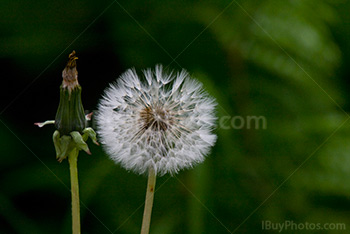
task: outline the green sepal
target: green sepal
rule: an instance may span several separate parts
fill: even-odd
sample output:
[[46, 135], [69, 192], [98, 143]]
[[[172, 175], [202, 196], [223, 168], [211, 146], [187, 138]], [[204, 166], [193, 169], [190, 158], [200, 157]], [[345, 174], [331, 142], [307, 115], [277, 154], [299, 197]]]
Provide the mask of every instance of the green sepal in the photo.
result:
[[40, 122], [34, 123], [34, 124], [41, 128], [42, 127], [49, 124], [55, 124], [55, 120], [48, 120], [44, 122]]
[[58, 160], [59, 155], [61, 155], [60, 139], [60, 134], [58, 130], [56, 130], [53, 135], [53, 140], [56, 153], [56, 157]]
[[58, 160], [60, 162], [69, 156], [73, 151], [77, 151], [84, 150], [86, 153], [91, 154], [91, 153], [87, 144], [86, 143], [89, 137], [90, 137], [93, 142], [98, 145], [99, 145], [96, 139], [96, 135], [95, 131], [91, 128], [86, 128], [82, 131], [84, 135], [81, 135], [81, 133], [77, 131], [73, 131], [68, 134], [70, 135], [65, 135], [61, 136], [60, 131], [56, 130], [53, 135], [53, 140], [56, 152], [56, 157]]
[[78, 132], [76, 131], [71, 132], [70, 135], [72, 136], [74, 143], [75, 141], [75, 146], [76, 146], [78, 150], [84, 150], [86, 153], [91, 154], [91, 153], [86, 143], [83, 139], [82, 135]]
[[53, 135], [53, 140], [56, 152], [56, 157], [58, 160], [60, 162], [67, 157], [74, 147], [74, 142], [72, 141], [72, 137], [66, 135], [60, 136], [60, 134], [58, 130], [56, 130]]
[[59, 161], [61, 161], [67, 157], [70, 152], [73, 148], [72, 141], [70, 136], [63, 135], [60, 139], [60, 143], [61, 151], [59, 155], [57, 157]]
[[90, 127], [86, 128], [83, 131], [83, 136], [82, 136], [84, 141], [88, 141], [87, 140], [90, 136], [91, 141], [92, 140], [94, 144], [99, 145], [98, 141], [97, 143], [96, 132]]

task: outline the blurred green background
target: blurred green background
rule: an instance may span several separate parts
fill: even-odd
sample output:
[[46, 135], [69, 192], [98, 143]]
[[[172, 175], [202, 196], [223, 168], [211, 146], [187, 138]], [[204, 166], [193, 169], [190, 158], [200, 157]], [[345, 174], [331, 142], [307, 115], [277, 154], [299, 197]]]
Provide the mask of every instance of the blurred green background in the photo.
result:
[[[39, 129], [32, 123], [53, 119], [57, 110], [62, 71], [66, 63], [68, 54], [74, 49], [78, 56], [79, 81], [83, 88], [83, 103], [86, 110], [94, 110], [105, 87], [128, 68], [144, 69], [160, 63], [173, 69], [185, 68], [204, 84], [209, 93], [217, 99], [219, 123], [225, 115], [231, 118], [217, 129], [218, 141], [205, 162], [191, 170], [181, 172], [175, 177], [166, 176], [158, 178], [150, 233], [277, 233], [271, 230], [262, 230], [262, 220], [281, 223], [290, 220], [296, 223], [345, 223], [348, 230], [350, 222], [350, 140], [348, 114], [350, 110], [349, 80], [350, 70], [350, 2], [345, 0], [306, 0], [186, 1], [106, 1], [79, 0], [63, 1], [18, 1], [2, 0], [0, 4], [0, 64], [1, 68], [0, 157], [0, 233], [71, 233], [69, 168], [67, 160], [61, 163], [56, 162], [52, 136], [55, 127], [49, 126]], [[78, 161], [80, 182], [82, 233], [139, 233], [147, 178], [128, 172], [108, 159], [102, 148], [90, 144], [91, 156], [81, 153]], [[229, 121], [236, 117], [263, 116], [267, 123], [266, 128], [248, 128], [247, 123], [236, 129]], [[321, 233], [336, 233], [340, 230], [322, 230]], [[289, 229], [285, 233], [297, 232]], [[310, 232], [304, 229], [300, 233]]]

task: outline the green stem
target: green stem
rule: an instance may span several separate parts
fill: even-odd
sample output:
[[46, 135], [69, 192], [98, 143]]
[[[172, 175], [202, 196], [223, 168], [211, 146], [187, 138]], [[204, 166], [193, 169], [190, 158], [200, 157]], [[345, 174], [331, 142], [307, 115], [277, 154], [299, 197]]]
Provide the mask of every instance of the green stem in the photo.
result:
[[73, 234], [79, 234], [81, 233], [80, 228], [80, 211], [79, 192], [78, 175], [77, 164], [77, 160], [79, 152], [77, 149], [73, 149], [71, 153], [69, 154], [68, 159], [70, 167], [71, 186], [72, 206], [72, 228]]
[[142, 224], [141, 233], [142, 234], [147, 234], [149, 233], [151, 217], [153, 203], [154, 193], [156, 181], [156, 175], [154, 170], [153, 167], [150, 167], [149, 171], [147, 188], [146, 195], [144, 211]]

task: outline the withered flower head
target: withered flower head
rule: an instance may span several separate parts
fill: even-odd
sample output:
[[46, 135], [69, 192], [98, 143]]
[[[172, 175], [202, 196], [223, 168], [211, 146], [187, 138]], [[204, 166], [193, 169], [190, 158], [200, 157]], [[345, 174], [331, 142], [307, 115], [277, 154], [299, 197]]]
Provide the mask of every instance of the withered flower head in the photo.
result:
[[67, 88], [69, 92], [70, 93], [71, 93], [73, 89], [79, 85], [78, 80], [78, 72], [76, 66], [77, 66], [76, 61], [78, 58], [77, 56], [76, 58], [76, 53], [73, 49], [73, 51], [69, 56], [69, 60], [66, 66], [62, 72], [62, 76], [63, 80], [62, 84], [62, 88]]

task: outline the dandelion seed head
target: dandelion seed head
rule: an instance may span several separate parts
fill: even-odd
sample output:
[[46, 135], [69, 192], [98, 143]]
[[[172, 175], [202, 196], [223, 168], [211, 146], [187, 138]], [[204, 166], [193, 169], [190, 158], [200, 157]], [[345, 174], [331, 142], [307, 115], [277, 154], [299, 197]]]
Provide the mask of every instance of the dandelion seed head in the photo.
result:
[[119, 77], [116, 82], [112, 84], [105, 90], [104, 95], [99, 104], [96, 118], [99, 135], [104, 148], [112, 160], [126, 168], [139, 174], [147, 173], [149, 168], [153, 167], [156, 173], [161, 176], [167, 173], [174, 174], [183, 169], [190, 168], [203, 161], [216, 141], [216, 136], [213, 132], [216, 120], [215, 113], [216, 101], [203, 90], [201, 83], [194, 79], [184, 70], [180, 72], [165, 72], [161, 65], [157, 65], [154, 70], [150, 69], [144, 70], [142, 76], [138, 75], [134, 69], [129, 69]]

